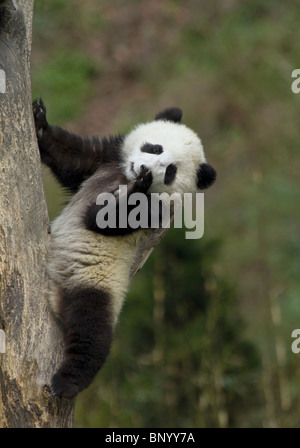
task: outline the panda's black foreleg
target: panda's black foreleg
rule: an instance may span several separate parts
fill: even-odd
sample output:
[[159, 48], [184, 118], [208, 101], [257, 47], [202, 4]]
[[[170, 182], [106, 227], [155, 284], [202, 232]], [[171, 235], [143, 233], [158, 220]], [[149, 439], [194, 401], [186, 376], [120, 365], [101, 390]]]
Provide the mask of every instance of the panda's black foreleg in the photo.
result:
[[90, 385], [93, 379], [104, 363], [109, 352], [111, 344], [113, 331], [113, 327], [111, 311], [111, 303], [109, 294], [102, 290], [98, 290], [90, 288], [62, 292], [60, 311], [60, 317], [65, 330], [65, 359], [58, 370], [53, 377], [51, 388], [53, 393], [58, 396], [68, 398], [73, 398], [81, 391]]
[[[99, 226], [97, 220], [98, 211], [104, 210], [104, 205], [98, 205], [95, 203], [89, 206], [84, 217], [84, 223], [87, 229], [100, 233], [107, 236], [116, 236], [127, 235], [140, 229], [141, 226], [132, 226], [129, 218], [130, 214], [136, 206], [135, 204], [132, 205], [128, 203], [131, 195], [135, 193], [139, 193], [143, 194], [144, 213], [148, 216], [147, 222], [150, 222], [151, 214], [151, 203], [150, 196], [147, 192], [151, 185], [153, 180], [151, 171], [146, 167], [143, 166], [140, 173], [135, 180], [130, 182], [127, 186], [127, 190], [123, 195], [122, 190], [107, 207], [107, 215], [114, 215], [113, 225]], [[123, 206], [125, 202], [127, 206]], [[123, 216], [124, 212], [127, 215]]]
[[101, 164], [114, 159], [118, 159], [119, 155], [118, 149], [122, 139], [120, 136], [109, 139], [100, 140], [95, 137], [90, 139], [86, 138], [82, 138], [58, 127], [49, 125], [46, 116], [46, 109], [42, 100], [38, 99], [33, 102], [33, 113], [38, 143], [42, 162], [48, 166], [61, 184], [74, 192], [77, 191], [82, 182], [92, 175]]

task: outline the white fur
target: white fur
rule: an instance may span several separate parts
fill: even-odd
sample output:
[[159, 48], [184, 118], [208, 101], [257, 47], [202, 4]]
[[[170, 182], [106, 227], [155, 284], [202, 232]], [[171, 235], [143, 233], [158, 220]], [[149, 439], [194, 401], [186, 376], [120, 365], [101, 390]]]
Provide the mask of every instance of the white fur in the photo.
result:
[[[171, 194], [175, 192], [182, 194], [196, 192], [196, 173], [201, 163], [205, 163], [206, 161], [201, 141], [194, 131], [182, 124], [162, 120], [158, 120], [148, 123], [139, 125], [130, 133], [125, 138], [122, 150], [124, 155], [123, 160], [124, 171], [129, 180], [132, 180], [139, 174], [141, 165], [144, 165], [151, 170], [153, 177], [153, 182], [148, 192], [166, 193]], [[177, 174], [174, 182], [169, 185], [164, 185], [164, 178], [166, 169], [169, 164], [175, 164], [177, 167]], [[160, 155], [141, 152], [141, 148], [145, 143], [158, 144], [163, 147], [163, 151]]]

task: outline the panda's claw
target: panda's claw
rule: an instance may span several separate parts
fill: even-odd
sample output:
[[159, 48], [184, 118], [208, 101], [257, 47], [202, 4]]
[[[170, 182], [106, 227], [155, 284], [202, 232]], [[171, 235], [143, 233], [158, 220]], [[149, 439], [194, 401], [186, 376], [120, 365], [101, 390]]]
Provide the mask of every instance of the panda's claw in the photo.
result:
[[46, 117], [46, 108], [41, 98], [40, 98], [33, 101], [32, 106], [33, 113], [35, 124], [36, 132], [38, 137], [41, 137], [44, 130], [48, 127], [48, 123]]
[[71, 399], [75, 397], [78, 394], [79, 390], [77, 384], [74, 383], [69, 380], [63, 376], [61, 372], [59, 371], [53, 376], [51, 384], [51, 392], [52, 394], [62, 398], [66, 398]]

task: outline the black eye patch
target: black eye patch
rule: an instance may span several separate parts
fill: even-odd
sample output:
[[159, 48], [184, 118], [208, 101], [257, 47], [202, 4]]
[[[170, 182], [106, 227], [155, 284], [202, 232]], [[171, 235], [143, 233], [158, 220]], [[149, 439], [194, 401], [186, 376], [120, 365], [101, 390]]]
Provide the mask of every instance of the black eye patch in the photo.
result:
[[166, 169], [164, 180], [164, 184], [168, 185], [172, 183], [175, 179], [177, 170], [177, 166], [173, 164], [170, 164]]
[[145, 143], [141, 148], [141, 152], [145, 152], [150, 154], [154, 154], [158, 155], [162, 153], [163, 152], [163, 148], [161, 145], [155, 144]]

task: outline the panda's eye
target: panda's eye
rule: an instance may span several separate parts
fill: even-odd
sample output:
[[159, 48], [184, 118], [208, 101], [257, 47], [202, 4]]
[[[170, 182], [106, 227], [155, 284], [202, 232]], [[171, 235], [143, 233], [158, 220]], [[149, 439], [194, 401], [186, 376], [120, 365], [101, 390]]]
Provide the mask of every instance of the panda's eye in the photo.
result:
[[161, 145], [155, 144], [145, 143], [141, 148], [141, 152], [145, 152], [150, 154], [154, 154], [158, 155], [162, 153], [163, 152], [163, 148]]
[[177, 166], [173, 164], [170, 164], [166, 169], [164, 180], [164, 184], [168, 185], [172, 183], [175, 179], [177, 170]]

